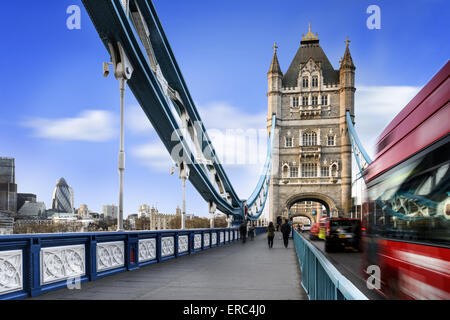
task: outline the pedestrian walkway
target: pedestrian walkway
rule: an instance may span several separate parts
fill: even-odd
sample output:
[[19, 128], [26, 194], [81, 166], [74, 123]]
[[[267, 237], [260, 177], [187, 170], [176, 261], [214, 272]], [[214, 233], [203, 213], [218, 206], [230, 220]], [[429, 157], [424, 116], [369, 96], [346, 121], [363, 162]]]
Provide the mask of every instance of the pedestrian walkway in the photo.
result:
[[210, 249], [194, 254], [143, 267], [139, 270], [124, 272], [94, 281], [81, 284], [81, 289], [62, 289], [44, 294], [30, 299], [98, 299], [102, 300], [125, 299], [169, 300], [173, 299], [188, 300], [210, 300], [225, 299], [229, 300], [266, 299], [294, 300], [307, 299], [306, 293], [300, 285], [301, 279], [298, 262], [291, 238], [288, 249], [284, 248], [281, 233], [277, 232], [275, 236], [273, 249], [268, 249], [266, 234], [256, 236], [254, 241], [249, 240], [244, 244], [237, 242], [233, 244]]

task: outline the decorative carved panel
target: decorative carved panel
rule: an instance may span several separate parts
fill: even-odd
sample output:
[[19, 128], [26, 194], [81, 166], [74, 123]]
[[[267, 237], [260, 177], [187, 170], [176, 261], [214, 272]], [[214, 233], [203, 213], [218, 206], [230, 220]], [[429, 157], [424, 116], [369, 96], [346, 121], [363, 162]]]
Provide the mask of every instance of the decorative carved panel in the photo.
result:
[[203, 236], [204, 242], [203, 240], [204, 244], [204, 247], [206, 247], [210, 245], [210, 234], [208, 233], [204, 233]]
[[216, 245], [217, 243], [217, 233], [215, 232], [214, 231], [211, 235], [211, 243], [212, 245]]
[[156, 241], [155, 237], [150, 239], [143, 239], [139, 240], [139, 262], [143, 262], [152, 260], [156, 259]]
[[174, 237], [172, 236], [170, 237], [162, 237], [161, 240], [161, 256], [164, 257], [169, 256], [174, 254]]
[[194, 249], [199, 249], [201, 248], [202, 238], [201, 234], [195, 234], [194, 237]]
[[178, 253], [180, 253], [187, 252], [189, 248], [188, 247], [189, 239], [188, 235], [183, 235], [178, 237]]
[[97, 272], [111, 269], [124, 266], [125, 265], [124, 256], [124, 241], [118, 241], [116, 242], [107, 242], [97, 243]]
[[41, 248], [40, 253], [40, 269], [41, 283], [42, 285], [68, 279], [73, 279], [85, 275], [85, 245], [73, 245], [71, 246], [62, 246]]
[[220, 237], [219, 240], [220, 238], [220, 243], [223, 243], [224, 241], [224, 232], [222, 232], [224, 231], [220, 232]]
[[227, 230], [225, 233], [225, 241], [228, 242], [229, 240], [229, 233]]
[[23, 289], [23, 275], [22, 250], [11, 250], [9, 251], [0, 251], [0, 294], [3, 294], [16, 291], [19, 291]]

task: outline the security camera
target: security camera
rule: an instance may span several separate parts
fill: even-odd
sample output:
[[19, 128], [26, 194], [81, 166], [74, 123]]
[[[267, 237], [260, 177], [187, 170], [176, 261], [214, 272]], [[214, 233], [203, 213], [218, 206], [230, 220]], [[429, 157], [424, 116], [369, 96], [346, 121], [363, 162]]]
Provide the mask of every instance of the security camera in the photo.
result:
[[107, 62], [103, 62], [103, 76], [106, 77], [108, 76], [110, 71], [109, 70], [109, 64], [111, 64]]

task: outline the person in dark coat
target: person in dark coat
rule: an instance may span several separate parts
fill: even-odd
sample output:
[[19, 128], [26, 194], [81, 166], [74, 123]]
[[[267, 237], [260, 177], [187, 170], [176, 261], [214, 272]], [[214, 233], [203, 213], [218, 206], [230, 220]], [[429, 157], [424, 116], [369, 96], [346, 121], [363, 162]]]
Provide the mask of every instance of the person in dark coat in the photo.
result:
[[273, 222], [270, 222], [267, 228], [267, 235], [269, 249], [273, 247], [273, 241], [275, 234], [275, 228]]
[[288, 242], [291, 231], [291, 227], [286, 219], [284, 223], [281, 227], [281, 231], [283, 235], [283, 239], [285, 248], [289, 247], [288, 246]]
[[242, 243], [245, 243], [246, 242], [247, 234], [247, 225], [246, 221], [243, 221], [240, 226], [239, 231], [240, 229], [240, 234], [242, 241]]
[[253, 223], [250, 223], [249, 232], [249, 236], [251, 240], [254, 240], [255, 234], [255, 228]]

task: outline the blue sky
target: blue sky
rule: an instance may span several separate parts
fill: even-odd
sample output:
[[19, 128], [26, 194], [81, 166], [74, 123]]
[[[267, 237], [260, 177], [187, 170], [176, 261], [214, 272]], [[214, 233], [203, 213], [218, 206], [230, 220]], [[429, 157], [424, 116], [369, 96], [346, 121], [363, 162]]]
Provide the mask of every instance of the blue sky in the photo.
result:
[[[345, 48], [344, 40], [349, 36], [351, 53], [356, 66], [356, 122], [363, 142], [371, 152], [374, 140], [392, 118], [446, 62], [449, 56], [449, 2], [444, 0], [400, 1], [221, 1], [209, 0], [202, 1], [156, 0], [154, 3], [168, 38], [192, 95], [208, 128], [222, 130], [241, 127], [265, 129], [267, 80], [266, 75], [272, 56], [273, 41], [279, 43], [278, 56], [282, 70], [286, 71], [298, 48], [302, 33], [306, 33], [310, 23], [331, 63], [336, 68]], [[113, 77], [103, 78], [101, 64], [110, 59], [80, 1], [76, 0], [43, 2], [29, 1], [24, 2], [10, 1], [4, 4], [0, 14], [0, 27], [2, 38], [0, 93], [0, 156], [14, 157], [16, 161], [16, 180], [19, 192], [37, 193], [39, 200], [50, 206], [51, 195], [57, 179], [63, 176], [75, 191], [75, 207], [85, 202], [91, 210], [100, 211], [103, 204], [118, 203], [118, 177], [117, 168], [119, 103], [117, 82]], [[171, 164], [150, 124], [145, 121], [136, 101], [128, 89], [126, 99], [127, 127], [125, 133], [126, 162], [125, 179], [125, 214], [135, 213], [140, 203], [154, 204], [164, 213], [174, 213], [177, 205], [181, 203], [181, 183], [176, 175], [169, 176]], [[225, 165], [227, 171], [241, 199], [249, 196], [256, 182], [261, 165]], [[207, 216], [207, 205], [188, 183], [187, 212]], [[73, 4], [81, 7], [81, 30], [66, 29], [67, 7]], [[381, 8], [381, 30], [368, 30], [366, 8], [373, 3]], [[225, 125], [223, 118], [229, 118], [231, 124]]]

